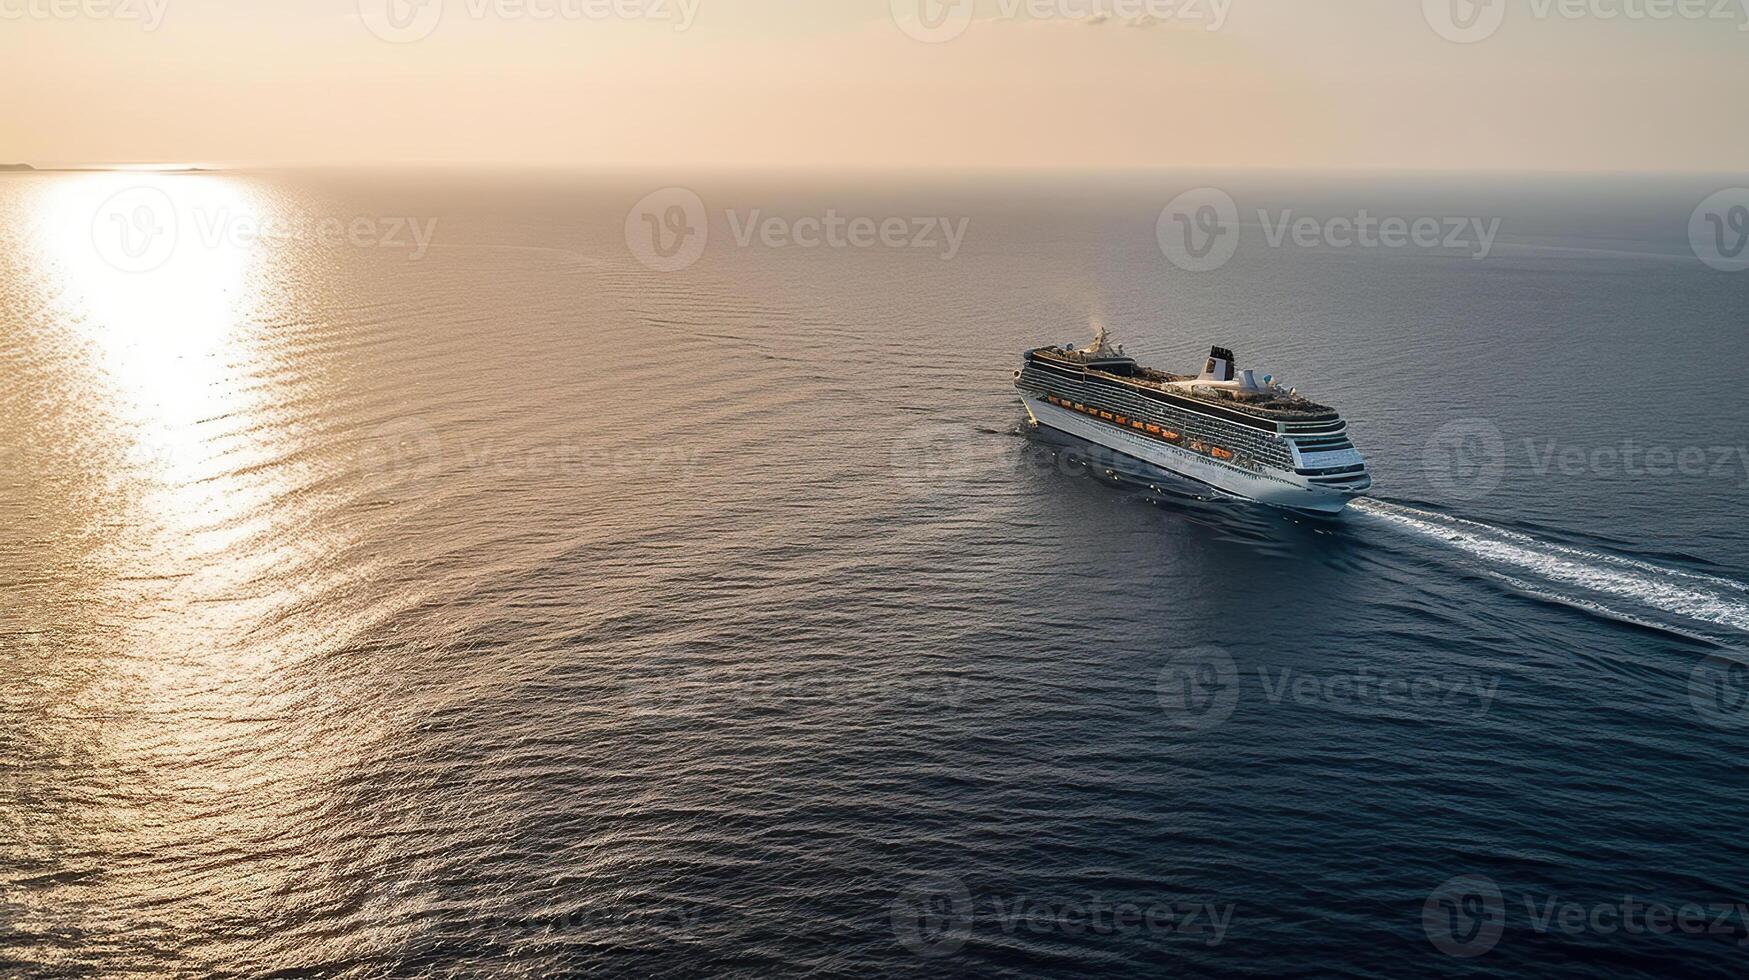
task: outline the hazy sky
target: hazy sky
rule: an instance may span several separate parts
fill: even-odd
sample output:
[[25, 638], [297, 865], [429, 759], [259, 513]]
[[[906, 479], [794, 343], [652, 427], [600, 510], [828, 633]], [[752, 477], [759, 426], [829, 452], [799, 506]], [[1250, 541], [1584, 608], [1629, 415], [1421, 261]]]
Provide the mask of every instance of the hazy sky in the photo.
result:
[[980, 0], [968, 23], [949, 2], [938, 22], [910, 14], [939, 0], [423, 0], [123, 0], [0, 0], [0, 162], [177, 161], [220, 164], [497, 163], [591, 166], [943, 168], [1190, 167], [1739, 171], [1749, 169], [1749, 133], [1741, 100], [1749, 77], [1749, 0], [1491, 0], [1233, 0]]

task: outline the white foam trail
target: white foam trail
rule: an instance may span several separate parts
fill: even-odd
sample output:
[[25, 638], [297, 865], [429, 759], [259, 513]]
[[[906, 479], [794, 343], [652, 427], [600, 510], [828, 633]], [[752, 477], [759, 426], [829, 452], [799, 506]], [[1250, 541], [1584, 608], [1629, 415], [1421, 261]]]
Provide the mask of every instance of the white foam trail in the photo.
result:
[[1412, 514], [1428, 520], [1464, 526], [1483, 533], [1572, 556], [1585, 561], [1598, 561], [1632, 568], [1658, 575], [1690, 580], [1742, 592], [1749, 593], [1749, 583], [1715, 576], [1678, 570], [1635, 559], [1576, 548], [1551, 542], [1541, 541], [1529, 535], [1441, 513], [1429, 511], [1364, 497], [1353, 505], [1360, 509], [1389, 509], [1405, 514]]
[[[1633, 600], [1650, 609], [1676, 614], [1693, 620], [1749, 632], [1749, 602], [1729, 593], [1749, 591], [1743, 583], [1670, 569], [1640, 561], [1537, 540], [1528, 535], [1452, 516], [1377, 500], [1365, 500], [1353, 505], [1357, 510], [1428, 537], [1437, 538], [1481, 560], [1530, 572], [1546, 580], [1584, 588], [1598, 595]], [[1640, 616], [1599, 606], [1599, 610], [1628, 620], [1643, 621]], [[1590, 601], [1573, 597], [1565, 597], [1578, 605]]]
[[1494, 571], [1486, 571], [1485, 575], [1505, 583], [1516, 591], [1553, 603], [1578, 608], [1599, 616], [1640, 626], [1676, 635], [1711, 646], [1738, 649], [1722, 642], [1719, 638], [1664, 622], [1660, 622], [1630, 614], [1601, 603], [1540, 587], [1522, 579]]

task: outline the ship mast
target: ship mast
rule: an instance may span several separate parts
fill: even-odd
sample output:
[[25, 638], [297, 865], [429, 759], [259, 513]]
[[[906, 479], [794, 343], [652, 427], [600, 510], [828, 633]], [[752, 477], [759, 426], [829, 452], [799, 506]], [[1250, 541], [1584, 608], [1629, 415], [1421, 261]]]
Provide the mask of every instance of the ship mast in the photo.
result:
[[1107, 327], [1101, 320], [1095, 323], [1095, 332], [1093, 342], [1089, 347], [1083, 348], [1082, 352], [1098, 357], [1103, 356], [1122, 356], [1121, 347], [1114, 350], [1110, 344], [1110, 335]]

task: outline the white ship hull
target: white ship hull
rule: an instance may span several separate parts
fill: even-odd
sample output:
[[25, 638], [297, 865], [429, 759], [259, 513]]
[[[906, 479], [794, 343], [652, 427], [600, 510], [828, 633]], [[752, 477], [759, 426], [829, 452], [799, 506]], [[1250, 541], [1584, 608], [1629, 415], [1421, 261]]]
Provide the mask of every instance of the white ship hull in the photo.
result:
[[1043, 400], [1023, 394], [1022, 399], [1033, 421], [1230, 494], [1278, 507], [1329, 514], [1338, 513], [1360, 493], [1311, 484], [1304, 478], [1288, 472], [1260, 471], [1229, 464], [1053, 405]]

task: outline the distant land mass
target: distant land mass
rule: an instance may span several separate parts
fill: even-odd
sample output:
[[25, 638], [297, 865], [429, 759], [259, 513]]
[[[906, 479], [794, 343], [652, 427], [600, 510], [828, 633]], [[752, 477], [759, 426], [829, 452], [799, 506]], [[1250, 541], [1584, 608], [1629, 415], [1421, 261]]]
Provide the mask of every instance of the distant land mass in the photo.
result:
[[93, 164], [39, 168], [23, 163], [0, 164], [0, 173], [10, 172], [53, 173], [114, 172], [134, 172], [180, 174], [211, 172], [212, 168], [177, 165], [131, 165], [127, 164], [115, 165]]

